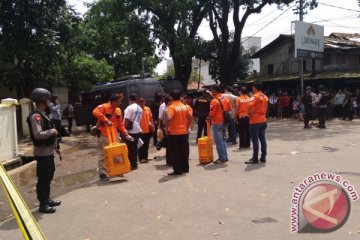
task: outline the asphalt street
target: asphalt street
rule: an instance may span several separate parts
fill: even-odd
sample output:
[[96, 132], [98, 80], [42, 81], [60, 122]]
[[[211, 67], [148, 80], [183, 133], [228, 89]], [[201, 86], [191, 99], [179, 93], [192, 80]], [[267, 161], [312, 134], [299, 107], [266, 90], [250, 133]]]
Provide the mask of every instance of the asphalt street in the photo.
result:
[[[33, 190], [35, 179], [34, 175], [29, 175], [30, 180], [24, 184], [21, 188], [34, 211], [35, 216], [48, 239], [77, 239], [81, 240], [110, 239], [144, 240], [181, 239], [196, 240], [219, 239], [225, 240], [254, 239], [360, 239], [360, 201], [352, 202], [350, 217], [343, 227], [334, 232], [325, 234], [299, 234], [290, 232], [290, 217], [291, 199], [295, 188], [305, 177], [322, 172], [335, 172], [350, 182], [360, 194], [360, 120], [349, 121], [333, 120], [327, 124], [327, 129], [302, 129], [303, 125], [295, 120], [271, 120], [268, 125], [267, 133], [268, 145], [267, 164], [247, 165], [243, 163], [251, 157], [251, 150], [240, 150], [235, 146], [228, 146], [229, 160], [228, 164], [216, 164], [199, 165], [197, 158], [197, 147], [192, 140], [190, 154], [190, 170], [188, 174], [176, 177], [166, 175], [172, 171], [165, 165], [164, 150], [150, 154], [155, 159], [145, 164], [140, 164], [139, 169], [107, 183], [99, 182], [95, 171], [97, 155], [94, 139], [86, 138], [69, 141], [64, 153], [64, 160], [62, 164], [58, 164], [53, 189], [55, 197], [61, 199], [62, 203], [55, 214], [49, 215], [38, 214], [35, 207], [36, 198]], [[10, 218], [0, 224], [0, 240], [22, 239], [14, 218]]]

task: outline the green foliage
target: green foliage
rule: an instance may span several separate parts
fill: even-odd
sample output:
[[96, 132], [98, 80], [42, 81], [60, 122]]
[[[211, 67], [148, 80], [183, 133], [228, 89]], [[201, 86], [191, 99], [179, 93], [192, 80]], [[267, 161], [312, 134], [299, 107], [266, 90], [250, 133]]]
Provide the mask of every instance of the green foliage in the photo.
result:
[[[159, 80], [164, 79], [168, 79], [169, 77], [174, 78], [175, 74], [175, 70], [174, 65], [170, 65], [167, 69], [167, 70], [164, 74], [155, 76], [155, 78]], [[190, 75], [189, 79], [188, 83], [197, 82], [199, 81], [199, 72], [197, 68], [193, 68]], [[200, 81], [204, 80], [203, 79], [203, 76], [200, 76]]]
[[[210, 24], [210, 28], [213, 34], [215, 44], [217, 52], [218, 71], [220, 82], [225, 85], [231, 85], [237, 78], [239, 74], [238, 68], [242, 61], [241, 52], [241, 38], [244, 27], [247, 20], [250, 15], [260, 13], [263, 8], [264, 7], [269, 4], [289, 4], [295, 0], [225, 0], [221, 1], [211, 0], [212, 6], [208, 13], [208, 17]], [[235, 28], [233, 32], [229, 32], [228, 22], [232, 20]]]
[[175, 78], [180, 81], [185, 89], [189, 80], [192, 70], [192, 58], [195, 53], [195, 43], [197, 35], [197, 31], [208, 10], [210, 7], [210, 1], [206, 0], [174, 0], [170, 1], [156, 0], [132, 0], [131, 2], [134, 4], [135, 8], [139, 9], [144, 19], [150, 22], [152, 26], [152, 33], [155, 38], [159, 39], [159, 46], [163, 50], [169, 48], [171, 57], [173, 58], [175, 71]]
[[92, 55], [97, 59], [104, 59], [114, 67], [117, 77], [130, 74], [139, 74], [142, 70], [142, 61], [144, 61], [144, 68], [145, 72], [151, 72], [159, 61], [155, 54], [155, 45], [153, 39], [150, 34], [149, 25], [146, 20], [141, 18], [136, 14], [136, 10], [125, 1], [109, 0], [100, 0], [91, 6], [85, 17], [84, 21], [81, 27], [82, 35], [79, 41], [79, 47], [85, 52]]
[[69, 86], [72, 90], [89, 91], [93, 85], [94, 85], [98, 82], [109, 82], [114, 78], [115, 74], [113, 67], [107, 63], [105, 59], [97, 60], [90, 56], [84, 55], [79, 55], [71, 62], [65, 65], [62, 70], [64, 79], [66, 79]]
[[60, 74], [57, 62], [59, 55], [60, 46], [69, 33], [70, 23], [67, 17], [69, 13], [65, 0], [44, 0], [40, 1], [34, 0], [2, 0], [0, 3], [0, 42], [1, 62], [9, 67], [1, 70], [1, 80], [7, 85], [12, 88], [16, 87], [19, 97], [28, 94], [33, 86], [51, 86], [52, 83]]

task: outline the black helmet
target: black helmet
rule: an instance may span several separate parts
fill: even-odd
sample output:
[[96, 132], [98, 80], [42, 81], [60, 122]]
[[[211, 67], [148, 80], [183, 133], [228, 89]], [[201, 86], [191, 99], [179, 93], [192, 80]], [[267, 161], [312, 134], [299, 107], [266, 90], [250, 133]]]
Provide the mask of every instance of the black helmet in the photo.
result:
[[308, 86], [304, 89], [308, 90], [312, 90], [312, 87], [310, 86]]
[[31, 100], [35, 102], [44, 102], [51, 99], [51, 94], [47, 89], [41, 88], [37, 88], [33, 90], [31, 94]]
[[240, 88], [238, 84], [234, 83], [236, 84], [233, 84], [232, 88], [233, 86], [233, 89], [239, 89]]

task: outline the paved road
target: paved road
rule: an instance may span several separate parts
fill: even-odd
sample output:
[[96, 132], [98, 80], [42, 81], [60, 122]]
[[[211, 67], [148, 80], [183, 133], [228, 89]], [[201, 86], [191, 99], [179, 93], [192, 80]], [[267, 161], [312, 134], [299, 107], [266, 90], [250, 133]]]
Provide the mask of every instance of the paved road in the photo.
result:
[[[250, 158], [251, 151], [240, 151], [235, 147], [229, 147], [230, 160], [229, 164], [199, 166], [197, 160], [197, 146], [191, 145], [190, 173], [180, 177], [169, 177], [165, 175], [172, 170], [164, 165], [165, 161], [160, 157], [147, 164], [142, 164], [139, 169], [113, 181], [105, 184], [98, 181], [95, 174], [79, 184], [69, 192], [60, 195], [63, 204], [54, 215], [42, 215], [34, 213], [48, 239], [119, 239], [138, 240], [187, 239], [192, 240], [221, 239], [225, 240], [256, 239], [360, 239], [360, 201], [353, 202], [351, 215], [346, 224], [335, 232], [327, 234], [290, 234], [290, 202], [294, 189], [304, 178], [317, 172], [337, 172], [347, 179], [360, 191], [360, 159], [359, 155], [360, 139], [360, 121], [346, 122], [335, 120], [328, 123], [328, 129], [324, 130], [316, 129], [304, 130], [299, 122], [291, 120], [269, 122], [268, 131], [268, 163], [249, 166], [242, 163]], [[9, 220], [0, 224], [0, 239], [21, 239], [15, 220]], [[92, 155], [82, 156], [82, 164], [96, 165], [94, 153], [92, 148]], [[79, 174], [73, 173], [73, 179], [78, 179]], [[162, 156], [164, 152], [158, 152], [153, 156]], [[65, 184], [55, 184], [54, 188], [61, 187]]]

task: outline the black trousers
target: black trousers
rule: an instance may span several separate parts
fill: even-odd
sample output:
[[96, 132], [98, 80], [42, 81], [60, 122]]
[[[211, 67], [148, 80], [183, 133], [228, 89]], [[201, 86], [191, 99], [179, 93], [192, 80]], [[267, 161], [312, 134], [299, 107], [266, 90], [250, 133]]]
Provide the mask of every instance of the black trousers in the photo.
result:
[[308, 126], [310, 121], [312, 118], [313, 112], [313, 108], [309, 106], [305, 108], [304, 124], [304, 126]]
[[128, 149], [128, 157], [132, 168], [136, 168], [137, 166], [138, 153], [138, 149], [137, 147], [138, 141], [141, 135], [141, 133], [133, 134], [129, 133], [129, 135], [133, 137], [134, 140], [132, 142], [128, 141], [126, 141], [126, 142]]
[[271, 104], [270, 105], [269, 109], [270, 113], [270, 117], [275, 118], [273, 117], [277, 117], [277, 105]]
[[155, 128], [153, 134], [152, 132], [153, 139], [153, 143], [155, 147], [158, 143], [157, 134], [158, 127], [158, 124], [155, 124]]
[[182, 173], [190, 171], [189, 170], [189, 165], [188, 152], [187, 150], [189, 146], [189, 144], [188, 140], [189, 136], [187, 134], [185, 135], [169, 135], [168, 138], [168, 148], [169, 156], [171, 160], [173, 167], [174, 172], [178, 173]]
[[239, 140], [239, 147], [242, 148], [246, 148], [250, 147], [250, 136], [249, 123], [249, 119], [248, 117], [238, 118], [238, 122]]
[[36, 172], [38, 180], [36, 187], [36, 189], [37, 197], [40, 203], [40, 207], [45, 206], [50, 198], [50, 187], [52, 179], [53, 179], [55, 170], [54, 155], [49, 155], [51, 156], [35, 156], [35, 158], [37, 162]]
[[319, 124], [321, 126], [325, 126], [326, 114], [326, 109], [328, 108], [318, 108], [318, 112]]
[[197, 135], [197, 139], [202, 137], [202, 133], [204, 129], [204, 136], [207, 136], [207, 129], [206, 118], [208, 117], [199, 116], [198, 119], [198, 126]]
[[72, 133], [73, 119], [72, 117], [69, 117], [67, 118], [68, 122], [68, 130], [70, 134]]
[[151, 137], [153, 133], [151, 132], [149, 133], [141, 134], [141, 138], [144, 143], [138, 150], [138, 154], [139, 160], [146, 159], [144, 160], [148, 159], [148, 151]]

